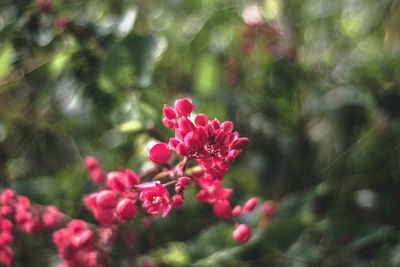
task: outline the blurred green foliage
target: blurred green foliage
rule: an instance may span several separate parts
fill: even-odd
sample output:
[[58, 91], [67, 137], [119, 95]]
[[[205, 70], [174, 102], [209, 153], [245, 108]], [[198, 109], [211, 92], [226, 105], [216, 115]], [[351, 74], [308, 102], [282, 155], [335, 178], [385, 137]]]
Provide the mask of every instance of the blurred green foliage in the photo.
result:
[[[116, 266], [136, 266], [148, 260], [162, 266], [399, 266], [400, 258], [400, 1], [344, 0], [340, 1], [286, 0], [234, 1], [211, 0], [121, 1], [104, 0], [70, 1], [49, 0], [50, 10], [43, 6], [46, 1], [22, 0], [2, 0], [0, 6], [0, 179], [2, 187], [11, 187], [38, 203], [56, 205], [69, 216], [95, 221], [81, 205], [82, 196], [96, 189], [90, 183], [82, 163], [85, 155], [97, 156], [108, 171], [124, 166], [139, 172], [150, 165], [145, 155], [150, 142], [170, 138], [172, 133], [161, 124], [161, 110], [164, 103], [172, 105], [175, 98], [192, 97], [197, 111], [222, 120], [232, 120], [240, 134], [250, 138], [250, 145], [233, 165], [224, 182], [227, 187], [235, 188], [232, 204], [242, 204], [251, 196], [279, 201], [279, 213], [267, 227], [257, 227], [261, 219], [257, 211], [241, 219], [253, 227], [253, 237], [248, 244], [238, 246], [231, 238], [233, 227], [216, 219], [209, 206], [195, 201], [196, 190], [189, 191], [184, 206], [165, 219], [156, 219], [152, 225], [135, 219], [125, 228], [135, 230], [135, 239], [127, 243], [122, 236], [111, 252]], [[14, 266], [53, 266], [58, 260], [49, 236], [24, 236], [17, 250]], [[60, 16], [68, 19], [62, 26]]]

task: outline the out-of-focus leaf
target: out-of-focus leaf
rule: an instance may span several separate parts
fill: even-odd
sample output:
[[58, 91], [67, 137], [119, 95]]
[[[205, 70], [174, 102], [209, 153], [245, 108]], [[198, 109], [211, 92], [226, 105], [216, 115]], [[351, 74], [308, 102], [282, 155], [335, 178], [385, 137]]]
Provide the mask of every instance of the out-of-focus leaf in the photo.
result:
[[188, 254], [186, 245], [184, 243], [176, 242], [173, 242], [169, 243], [167, 248], [160, 251], [160, 257], [163, 262], [172, 266], [187, 266], [190, 262], [190, 255]]
[[132, 133], [140, 131], [143, 127], [142, 122], [137, 120], [130, 120], [132, 121], [128, 121], [120, 125], [120, 131], [124, 133]]
[[2, 78], [12, 70], [12, 68], [11, 61], [13, 57], [14, 51], [11, 45], [7, 44], [5, 45], [3, 45], [0, 49], [0, 79]]
[[219, 85], [219, 69], [217, 63], [215, 59], [208, 55], [203, 55], [196, 63], [195, 76], [195, 88], [198, 95], [205, 97], [210, 97], [215, 94], [216, 90]]
[[151, 82], [151, 77], [156, 57], [160, 54], [160, 44], [155, 36], [151, 35], [142, 36], [131, 34], [120, 41], [111, 46], [106, 55], [103, 61], [100, 77], [100, 84], [103, 90], [111, 93], [122, 90], [124, 91], [135, 85], [143, 87], [148, 86]]

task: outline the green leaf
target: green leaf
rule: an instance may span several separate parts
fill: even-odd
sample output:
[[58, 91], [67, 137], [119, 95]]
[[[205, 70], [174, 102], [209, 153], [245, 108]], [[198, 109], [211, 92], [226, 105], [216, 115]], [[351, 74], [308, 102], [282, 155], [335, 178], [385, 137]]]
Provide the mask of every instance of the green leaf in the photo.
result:
[[130, 120], [132, 121], [128, 121], [120, 125], [120, 131], [124, 133], [132, 133], [140, 131], [143, 127], [142, 122], [137, 120]]

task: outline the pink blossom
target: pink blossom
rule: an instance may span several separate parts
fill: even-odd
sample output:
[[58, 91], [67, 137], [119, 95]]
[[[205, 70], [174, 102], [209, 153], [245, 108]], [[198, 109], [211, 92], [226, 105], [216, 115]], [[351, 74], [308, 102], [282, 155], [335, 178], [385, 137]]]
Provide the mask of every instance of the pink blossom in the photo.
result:
[[154, 187], [148, 187], [143, 189], [140, 195], [140, 200], [144, 202], [142, 206], [147, 209], [148, 213], [152, 214], [156, 214], [157, 213], [162, 212], [162, 217], [165, 217], [168, 213], [172, 206], [169, 194], [168, 192], [162, 184], [156, 183]]
[[231, 216], [232, 210], [229, 201], [225, 200], [220, 200], [216, 202], [215, 202], [212, 209], [213, 209], [213, 211], [220, 219], [224, 220]]
[[205, 181], [201, 181], [201, 185], [203, 189], [197, 194], [197, 200], [200, 201], [205, 202], [214, 203], [219, 200], [228, 200], [231, 195], [233, 191], [232, 189], [222, 188], [221, 186], [221, 182], [216, 180], [216, 181], [211, 182]]

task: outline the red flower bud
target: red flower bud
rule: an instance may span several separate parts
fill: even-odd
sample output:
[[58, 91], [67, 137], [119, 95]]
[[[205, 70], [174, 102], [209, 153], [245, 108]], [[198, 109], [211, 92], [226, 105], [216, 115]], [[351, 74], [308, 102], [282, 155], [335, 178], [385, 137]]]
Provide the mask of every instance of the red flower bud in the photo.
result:
[[13, 225], [11, 221], [7, 219], [2, 219], [1, 224], [1, 230], [7, 232], [11, 232], [13, 228]]
[[171, 107], [167, 105], [164, 105], [163, 113], [166, 118], [170, 120], [176, 119], [177, 114], [176, 114], [175, 110]]
[[85, 165], [88, 170], [100, 169], [98, 168], [100, 168], [100, 164], [98, 160], [95, 157], [89, 156], [85, 158]]
[[122, 199], [118, 204], [116, 211], [117, 214], [121, 219], [126, 220], [133, 218], [136, 214], [138, 210], [138, 208], [131, 199]]
[[238, 138], [234, 141], [233, 142], [231, 146], [231, 149], [235, 149], [238, 150], [243, 148], [248, 145], [249, 141], [248, 138], [244, 137], [240, 138]]
[[173, 203], [175, 208], [178, 208], [183, 204], [184, 200], [180, 194], [177, 194], [173, 196], [172, 199]]
[[233, 123], [230, 121], [226, 121], [224, 122], [220, 125], [220, 129], [221, 127], [225, 132], [230, 133], [232, 132], [233, 128]]
[[179, 143], [176, 148], [176, 151], [179, 156], [184, 157], [189, 155], [190, 151], [189, 147], [188, 147], [183, 143]]
[[175, 122], [172, 120], [165, 118], [163, 118], [163, 123], [165, 127], [169, 128], [173, 128], [175, 124], [176, 120]]
[[258, 202], [258, 199], [256, 197], [252, 197], [254, 198], [251, 198], [247, 201], [246, 202], [243, 207], [243, 213], [253, 211], [255, 208]]
[[195, 119], [195, 122], [197, 126], [202, 126], [204, 127], [208, 125], [208, 117], [204, 114], [198, 114]]
[[48, 206], [46, 211], [42, 216], [42, 220], [45, 226], [49, 228], [52, 228], [57, 226], [60, 225], [63, 219], [63, 216], [61, 212], [54, 206]]
[[241, 210], [241, 208], [238, 204], [237, 207], [236, 205], [232, 211], [232, 215], [236, 217], [240, 217], [242, 213]]
[[120, 172], [111, 172], [107, 174], [107, 186], [113, 189], [116, 193], [120, 193], [124, 192], [126, 188], [125, 179], [125, 174]]
[[158, 143], [152, 147], [149, 154], [149, 158], [154, 162], [158, 164], [162, 164], [164, 163], [170, 158], [171, 154], [169, 151], [168, 145], [165, 143]]
[[13, 235], [9, 232], [2, 232], [0, 236], [0, 242], [1, 244], [8, 243], [12, 243], [14, 239], [13, 240]]
[[235, 240], [242, 243], [247, 243], [251, 236], [251, 229], [248, 225], [242, 224], [241, 224], [237, 226], [232, 235]]
[[114, 216], [112, 210], [108, 209], [96, 208], [94, 211], [94, 215], [97, 221], [98, 220], [101, 224], [105, 225], [108, 225], [112, 223], [114, 220]]
[[117, 196], [115, 192], [111, 190], [103, 190], [97, 194], [96, 202], [97, 206], [98, 206], [105, 209], [110, 209], [114, 208], [117, 204], [117, 199], [116, 201]]
[[87, 229], [87, 225], [85, 221], [77, 219], [70, 221], [68, 225], [68, 229], [72, 231], [73, 234], [75, 234], [79, 232]]
[[194, 110], [194, 106], [192, 104], [192, 100], [188, 98], [183, 98], [185, 99], [180, 99], [176, 100], [175, 105], [175, 110], [176, 110], [179, 117], [186, 116], [190, 116], [190, 113]]
[[136, 173], [129, 169], [124, 170], [125, 176], [126, 185], [130, 188], [131, 188], [136, 185], [140, 182], [140, 178], [139, 177]]
[[178, 184], [180, 184], [183, 188], [187, 188], [189, 185], [190, 177], [180, 177], [178, 180]]
[[7, 190], [4, 190], [1, 196], [1, 201], [3, 205], [9, 205], [12, 200], [12, 199], [16, 197], [16, 195], [14, 191], [10, 189], [5, 189]]

